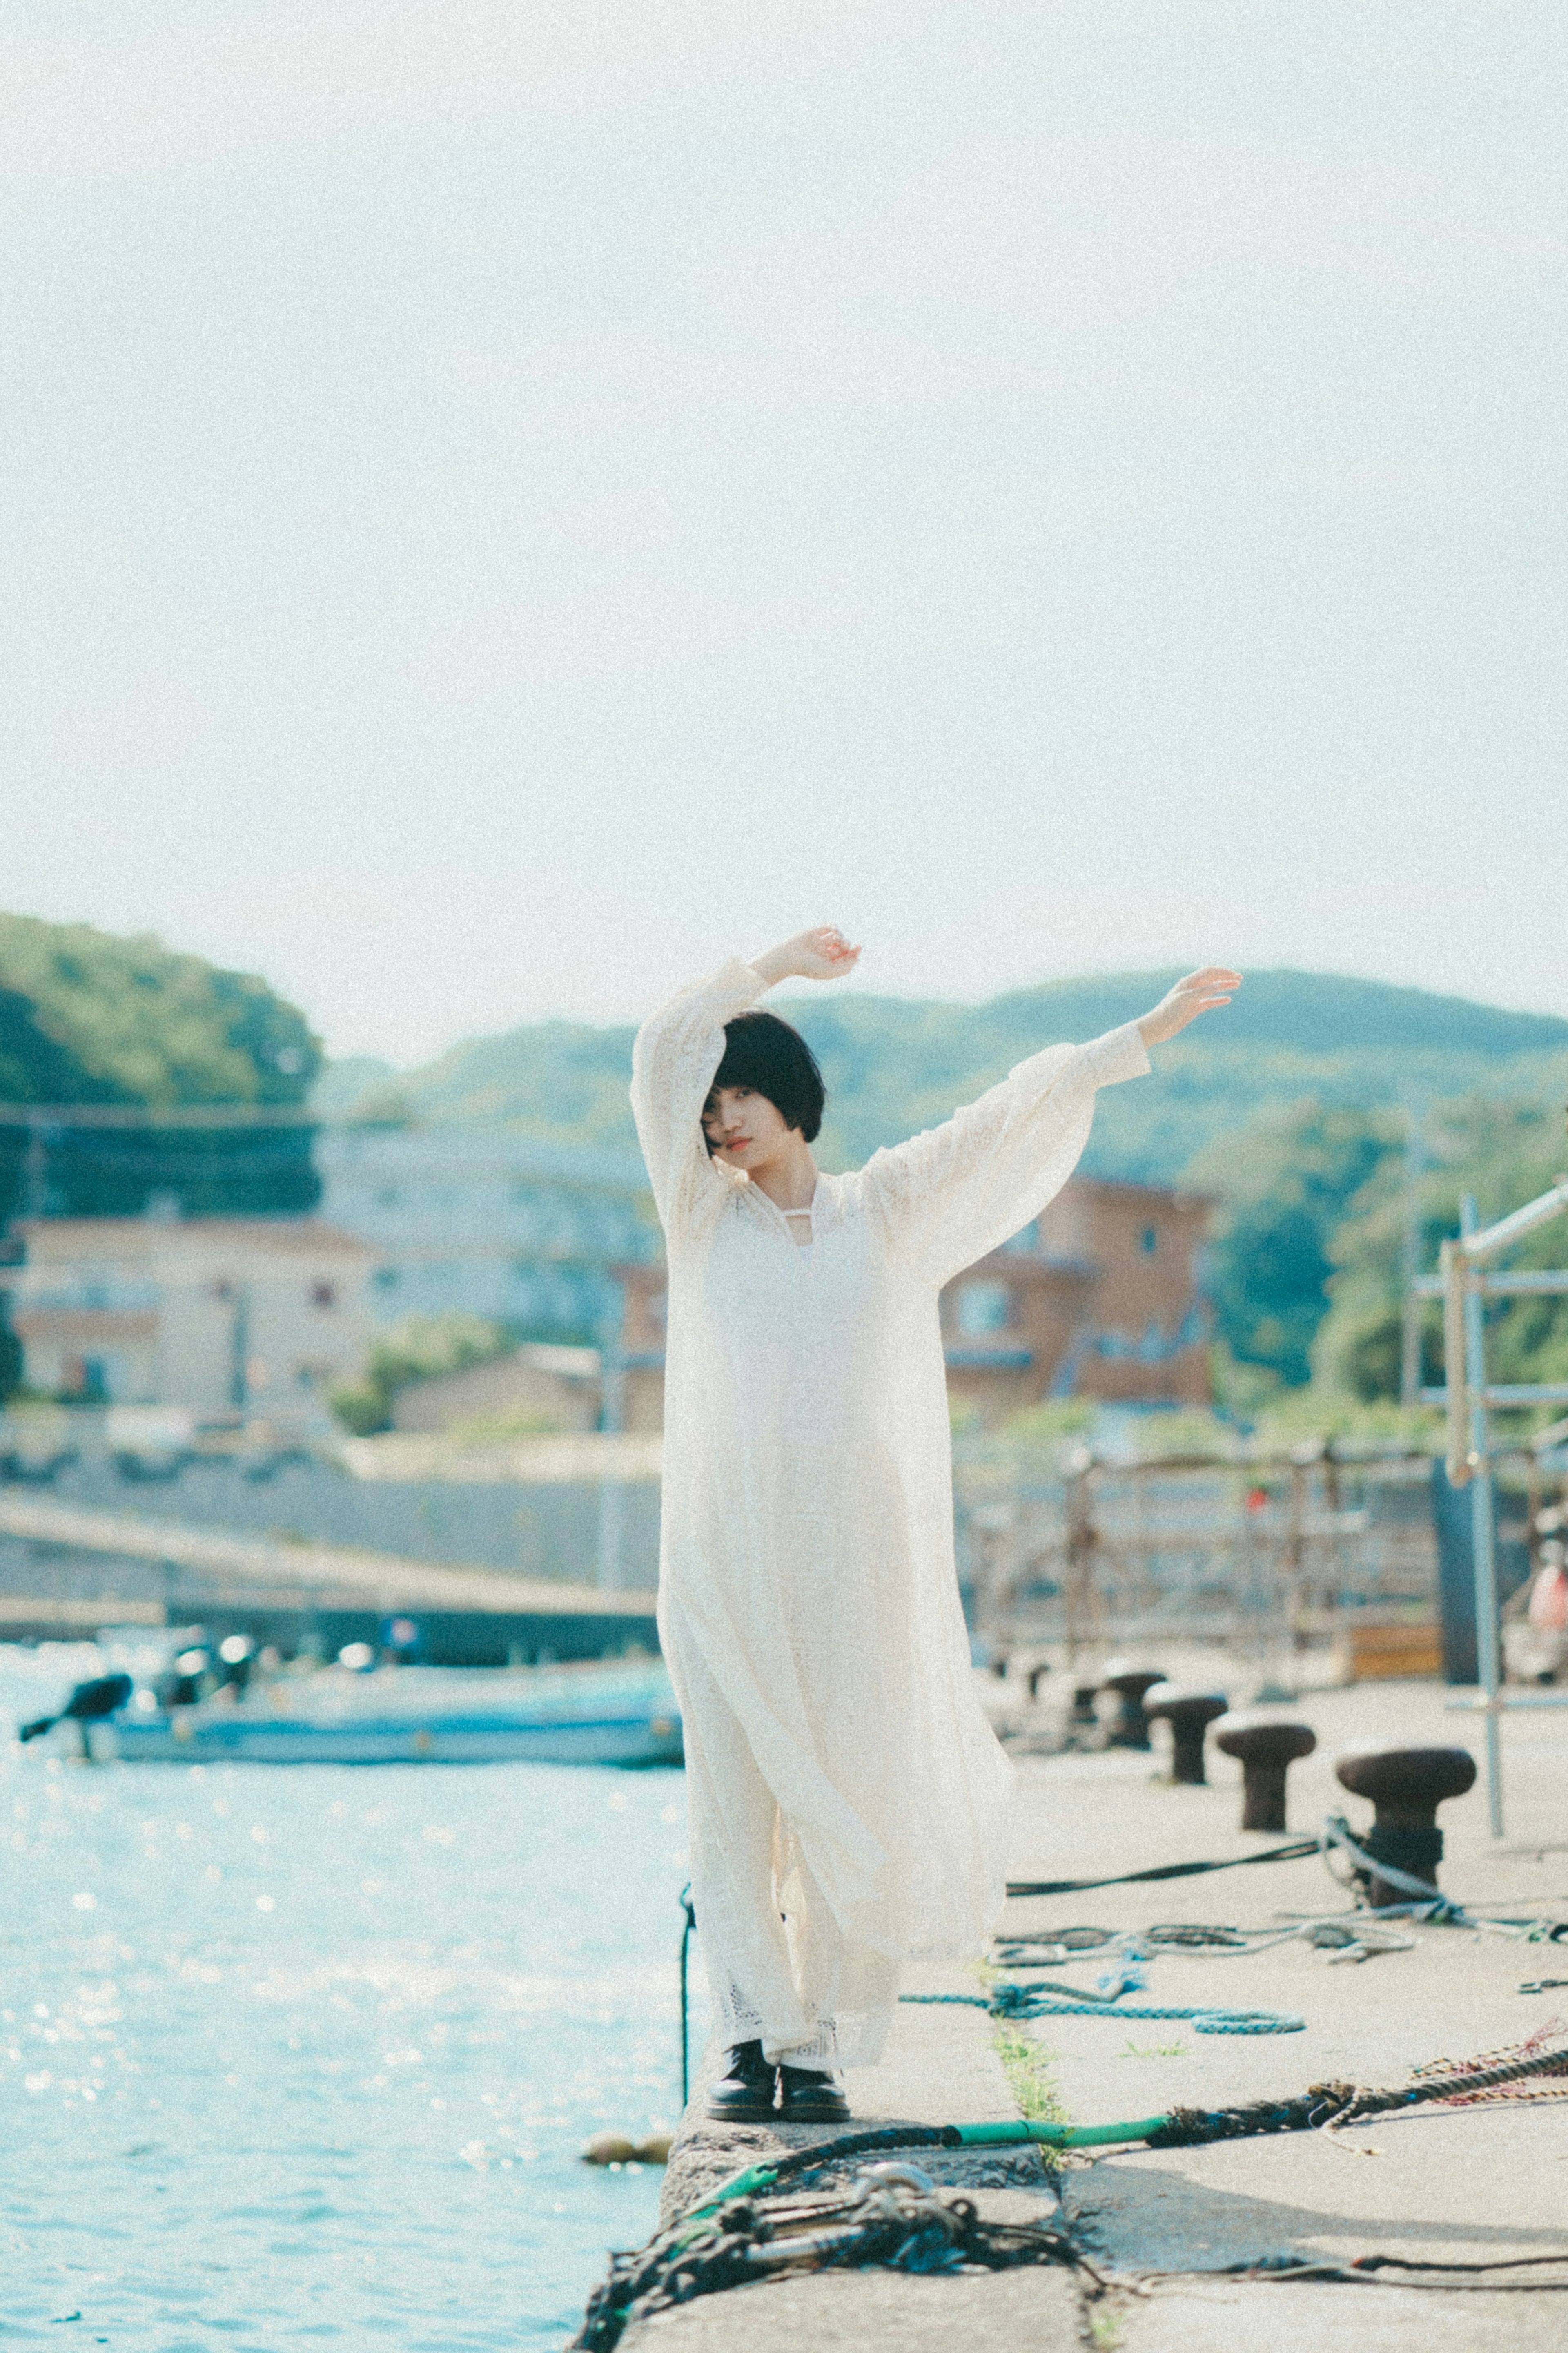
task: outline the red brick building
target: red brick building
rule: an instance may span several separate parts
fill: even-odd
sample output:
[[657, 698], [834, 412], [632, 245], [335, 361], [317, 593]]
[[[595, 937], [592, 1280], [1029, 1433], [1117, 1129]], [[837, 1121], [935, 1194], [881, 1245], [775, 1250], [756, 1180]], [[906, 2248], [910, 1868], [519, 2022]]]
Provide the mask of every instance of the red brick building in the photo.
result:
[[1206, 1321], [1201, 1294], [1201, 1256], [1211, 1205], [1207, 1198], [1093, 1178], [1073, 1178], [1037, 1220], [950, 1282], [941, 1298], [950, 1394], [993, 1421], [1053, 1395], [1205, 1408], [1209, 1402]]

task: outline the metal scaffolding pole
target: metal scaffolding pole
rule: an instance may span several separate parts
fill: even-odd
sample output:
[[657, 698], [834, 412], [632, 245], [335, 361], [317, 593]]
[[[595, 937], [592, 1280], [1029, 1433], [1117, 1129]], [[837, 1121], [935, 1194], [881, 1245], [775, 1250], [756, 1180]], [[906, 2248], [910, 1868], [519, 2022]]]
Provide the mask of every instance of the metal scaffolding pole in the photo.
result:
[[1446, 1406], [1447, 1419], [1447, 1474], [1455, 1486], [1471, 1482], [1478, 1672], [1486, 1720], [1486, 1756], [1489, 1824], [1494, 1838], [1503, 1834], [1500, 1725], [1502, 1699], [1496, 1566], [1494, 1494], [1489, 1446], [1489, 1409], [1562, 1401], [1568, 1392], [1561, 1383], [1488, 1385], [1485, 1361], [1484, 1298], [1568, 1293], [1568, 1271], [1534, 1270], [1488, 1275], [1486, 1263], [1568, 1208], [1568, 1177], [1559, 1179], [1551, 1191], [1484, 1229], [1478, 1229], [1475, 1198], [1466, 1194], [1461, 1205], [1461, 1235], [1441, 1244], [1439, 1277], [1421, 1280], [1415, 1288], [1426, 1295], [1440, 1290], [1444, 1300], [1445, 1388], [1421, 1390], [1422, 1401]]
[[1421, 1299], [1417, 1289], [1421, 1245], [1421, 1184], [1425, 1163], [1426, 1104], [1410, 1102], [1405, 1106], [1404, 1284], [1401, 1360], [1401, 1406], [1415, 1408], [1421, 1385]]
[[[1499, 1710], [1500, 1676], [1493, 1483], [1489, 1459], [1484, 1331], [1484, 1303], [1479, 1286], [1466, 1266], [1459, 1275], [1464, 1286], [1463, 1341], [1466, 1386], [1469, 1393], [1469, 1451], [1474, 1467], [1472, 1483], [1472, 1543], [1474, 1564], [1478, 1672], [1486, 1704], [1485, 1730], [1487, 1787], [1489, 1829], [1494, 1839], [1504, 1835]], [[1460, 1208], [1461, 1236], [1467, 1243], [1477, 1232], [1478, 1216], [1474, 1196], [1466, 1193]]]

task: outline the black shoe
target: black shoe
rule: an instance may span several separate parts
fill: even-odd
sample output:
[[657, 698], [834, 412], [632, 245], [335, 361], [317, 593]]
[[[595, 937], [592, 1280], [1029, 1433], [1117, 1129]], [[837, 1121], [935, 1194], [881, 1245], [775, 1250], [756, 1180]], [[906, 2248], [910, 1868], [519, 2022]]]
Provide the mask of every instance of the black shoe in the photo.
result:
[[814, 2069], [796, 2067], [785, 2063], [780, 2066], [780, 2107], [777, 2120], [781, 2123], [828, 2123], [849, 2120], [851, 2113], [844, 2094], [830, 2073]]
[[726, 2074], [713, 2085], [709, 2095], [707, 2115], [713, 2121], [768, 2121], [773, 2117], [777, 2067], [764, 2059], [761, 2040], [750, 2040], [730, 2049]]

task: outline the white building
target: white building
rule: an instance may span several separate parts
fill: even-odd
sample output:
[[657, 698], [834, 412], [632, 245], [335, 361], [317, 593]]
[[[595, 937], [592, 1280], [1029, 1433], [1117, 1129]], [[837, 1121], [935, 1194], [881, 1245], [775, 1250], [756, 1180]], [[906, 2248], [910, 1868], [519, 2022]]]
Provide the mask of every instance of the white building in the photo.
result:
[[654, 1259], [659, 1239], [640, 1158], [540, 1142], [498, 1126], [375, 1127], [368, 1124], [325, 1127], [318, 1137], [315, 1160], [323, 1186], [320, 1212], [329, 1223], [372, 1244], [378, 1262], [372, 1281], [371, 1313], [379, 1324], [459, 1311], [504, 1324], [529, 1340], [594, 1345], [614, 1335], [619, 1325], [622, 1295], [611, 1268]]
[[187, 1221], [103, 1218], [37, 1219], [21, 1224], [26, 1261], [5, 1275], [12, 1326], [25, 1350], [23, 1377], [29, 1388], [86, 1402], [179, 1406], [202, 1414], [325, 1409], [326, 1392], [359, 1375], [372, 1334], [366, 1293], [375, 1253], [360, 1239], [317, 1219], [216, 1219]]
[[603, 1359], [599, 1349], [533, 1343], [493, 1361], [410, 1384], [395, 1394], [392, 1409], [393, 1428], [401, 1432], [436, 1433], [468, 1425], [510, 1424], [518, 1434], [597, 1430], [603, 1414]]

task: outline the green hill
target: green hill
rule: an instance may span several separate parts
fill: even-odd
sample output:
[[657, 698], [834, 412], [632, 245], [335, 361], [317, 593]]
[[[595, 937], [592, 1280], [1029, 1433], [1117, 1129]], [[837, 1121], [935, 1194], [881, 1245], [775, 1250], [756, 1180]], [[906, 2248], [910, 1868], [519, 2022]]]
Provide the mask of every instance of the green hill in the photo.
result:
[[[1251, 975], [1235, 1002], [1161, 1050], [1152, 1079], [1107, 1094], [1100, 1106], [1086, 1166], [1102, 1175], [1177, 1184], [1199, 1154], [1267, 1111], [1303, 1101], [1372, 1110], [1489, 1090], [1518, 1101], [1554, 1087], [1553, 1065], [1568, 1063], [1568, 1021], [1334, 975], [1275, 971]], [[971, 1006], [818, 992], [771, 1000], [804, 1030], [820, 1059], [830, 1095], [820, 1155], [827, 1166], [857, 1166], [873, 1150], [942, 1119], [1025, 1057], [1056, 1039], [1089, 1038], [1146, 1011], [1177, 975], [1157, 972], [1060, 983]], [[367, 1099], [422, 1119], [481, 1117], [504, 1120], [543, 1138], [636, 1150], [626, 1096], [633, 1029], [550, 1022], [466, 1042], [422, 1069], [374, 1082]]]
[[[174, 954], [149, 936], [121, 938], [89, 927], [0, 913], [0, 1103], [15, 1105], [297, 1106], [304, 1101], [321, 1064], [321, 1050], [304, 1017], [255, 976], [219, 969], [195, 956]], [[319, 1196], [307, 1128], [207, 1133], [128, 1127], [73, 1130], [67, 1124], [47, 1139], [45, 1204], [50, 1214], [136, 1214], [153, 1193], [174, 1193], [188, 1214], [298, 1211], [311, 1207]], [[0, 1119], [0, 1227], [19, 1207], [26, 1127]]]
[[[1151, 1081], [1109, 1092], [1100, 1105], [1084, 1166], [1089, 1173], [1167, 1184], [1182, 1182], [1196, 1155], [1264, 1111], [1310, 1098], [1327, 1105], [1371, 1109], [1464, 1094], [1482, 1086], [1527, 1096], [1541, 1087], [1551, 1057], [1568, 1058], [1568, 1022], [1338, 976], [1278, 971], [1250, 975], [1230, 1008], [1209, 1016], [1161, 1051]], [[908, 1005], [878, 998], [802, 999], [794, 1015], [819, 1054], [830, 1092], [828, 1147], [855, 1166], [873, 1149], [940, 1119], [1026, 1056], [1050, 1041], [1088, 1039], [1145, 1012], [1179, 975], [1171, 971], [1060, 984], [1001, 997], [981, 1006]]]

